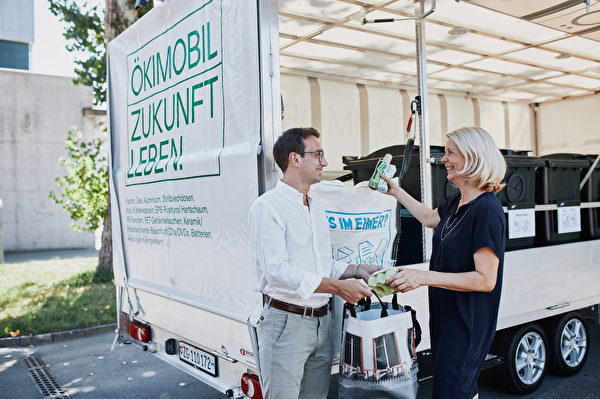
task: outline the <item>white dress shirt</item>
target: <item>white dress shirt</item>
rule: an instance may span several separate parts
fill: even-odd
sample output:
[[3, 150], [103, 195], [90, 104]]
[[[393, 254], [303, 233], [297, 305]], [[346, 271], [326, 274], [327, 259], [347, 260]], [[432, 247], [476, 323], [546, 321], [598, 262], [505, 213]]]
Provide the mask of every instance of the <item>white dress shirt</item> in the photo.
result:
[[259, 291], [275, 299], [300, 306], [319, 307], [326, 305], [331, 294], [314, 292], [321, 282], [323, 277], [338, 279], [347, 268], [348, 264], [334, 261], [332, 257], [329, 228], [324, 210], [309, 197], [309, 207], [303, 204], [303, 194], [280, 180], [275, 187], [258, 198], [252, 206], [249, 217], [258, 279]]

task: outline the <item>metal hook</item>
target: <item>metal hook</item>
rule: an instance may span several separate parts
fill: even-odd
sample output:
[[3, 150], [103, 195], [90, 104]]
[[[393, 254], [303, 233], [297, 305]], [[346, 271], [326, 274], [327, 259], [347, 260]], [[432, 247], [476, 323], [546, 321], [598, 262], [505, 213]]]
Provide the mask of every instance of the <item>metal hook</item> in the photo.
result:
[[413, 114], [418, 113], [420, 116], [421, 114], [421, 97], [416, 95], [415, 100], [412, 101], [410, 106], [412, 115]]

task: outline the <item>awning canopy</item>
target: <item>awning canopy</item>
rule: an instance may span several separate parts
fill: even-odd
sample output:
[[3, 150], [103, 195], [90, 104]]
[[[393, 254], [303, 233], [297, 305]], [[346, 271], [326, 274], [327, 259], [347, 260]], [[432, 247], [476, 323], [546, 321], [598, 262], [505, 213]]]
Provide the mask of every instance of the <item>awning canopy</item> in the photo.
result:
[[[591, 0], [588, 12], [585, 3], [579, 0], [437, 0], [435, 11], [425, 19], [425, 28], [428, 86], [431, 92], [461, 92], [468, 96], [489, 97], [503, 100], [517, 100], [536, 103], [597, 93], [600, 89], [600, 0]], [[298, 74], [389, 87], [412, 88], [416, 86], [417, 69], [414, 22], [410, 20], [391, 22], [362, 24], [363, 20], [411, 18], [415, 16], [415, 4], [410, 0], [279, 0], [280, 62], [282, 73]], [[431, 9], [431, 0], [427, 0], [426, 10]]]

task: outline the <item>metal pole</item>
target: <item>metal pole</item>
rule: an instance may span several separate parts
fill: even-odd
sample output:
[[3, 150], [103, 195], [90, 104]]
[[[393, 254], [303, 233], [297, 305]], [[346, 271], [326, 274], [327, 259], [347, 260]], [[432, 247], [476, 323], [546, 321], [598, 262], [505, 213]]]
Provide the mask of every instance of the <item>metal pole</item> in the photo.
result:
[[0, 201], [0, 264], [4, 263], [4, 253], [3, 242], [2, 223], [2, 218], [3, 204], [1, 198]]
[[[421, 186], [421, 200], [427, 206], [432, 207], [431, 171], [430, 162], [429, 134], [428, 125], [428, 104], [427, 81], [426, 49], [425, 38], [425, 21], [422, 17], [415, 20], [416, 35], [415, 38], [416, 47], [417, 69], [417, 93], [421, 100], [421, 112], [418, 117], [420, 156]], [[424, 226], [422, 227], [423, 247], [423, 262], [429, 261], [432, 249], [432, 231]], [[425, 0], [421, 0], [415, 3], [415, 16], [418, 17], [425, 14]]]

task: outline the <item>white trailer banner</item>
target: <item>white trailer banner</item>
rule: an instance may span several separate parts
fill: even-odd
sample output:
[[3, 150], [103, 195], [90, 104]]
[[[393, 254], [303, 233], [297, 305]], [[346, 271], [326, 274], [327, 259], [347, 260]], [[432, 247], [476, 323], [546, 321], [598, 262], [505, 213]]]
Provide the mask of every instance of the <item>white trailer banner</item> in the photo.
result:
[[240, 318], [260, 310], [262, 303], [256, 287], [247, 220], [250, 206], [258, 194], [257, 149], [260, 132], [260, 110], [257, 12], [255, 3], [230, 0], [173, 0], [160, 4], [108, 45], [111, 171], [113, 202], [113, 240], [115, 244], [115, 282], [120, 285], [125, 277], [131, 287], [142, 289], [199, 307]]

